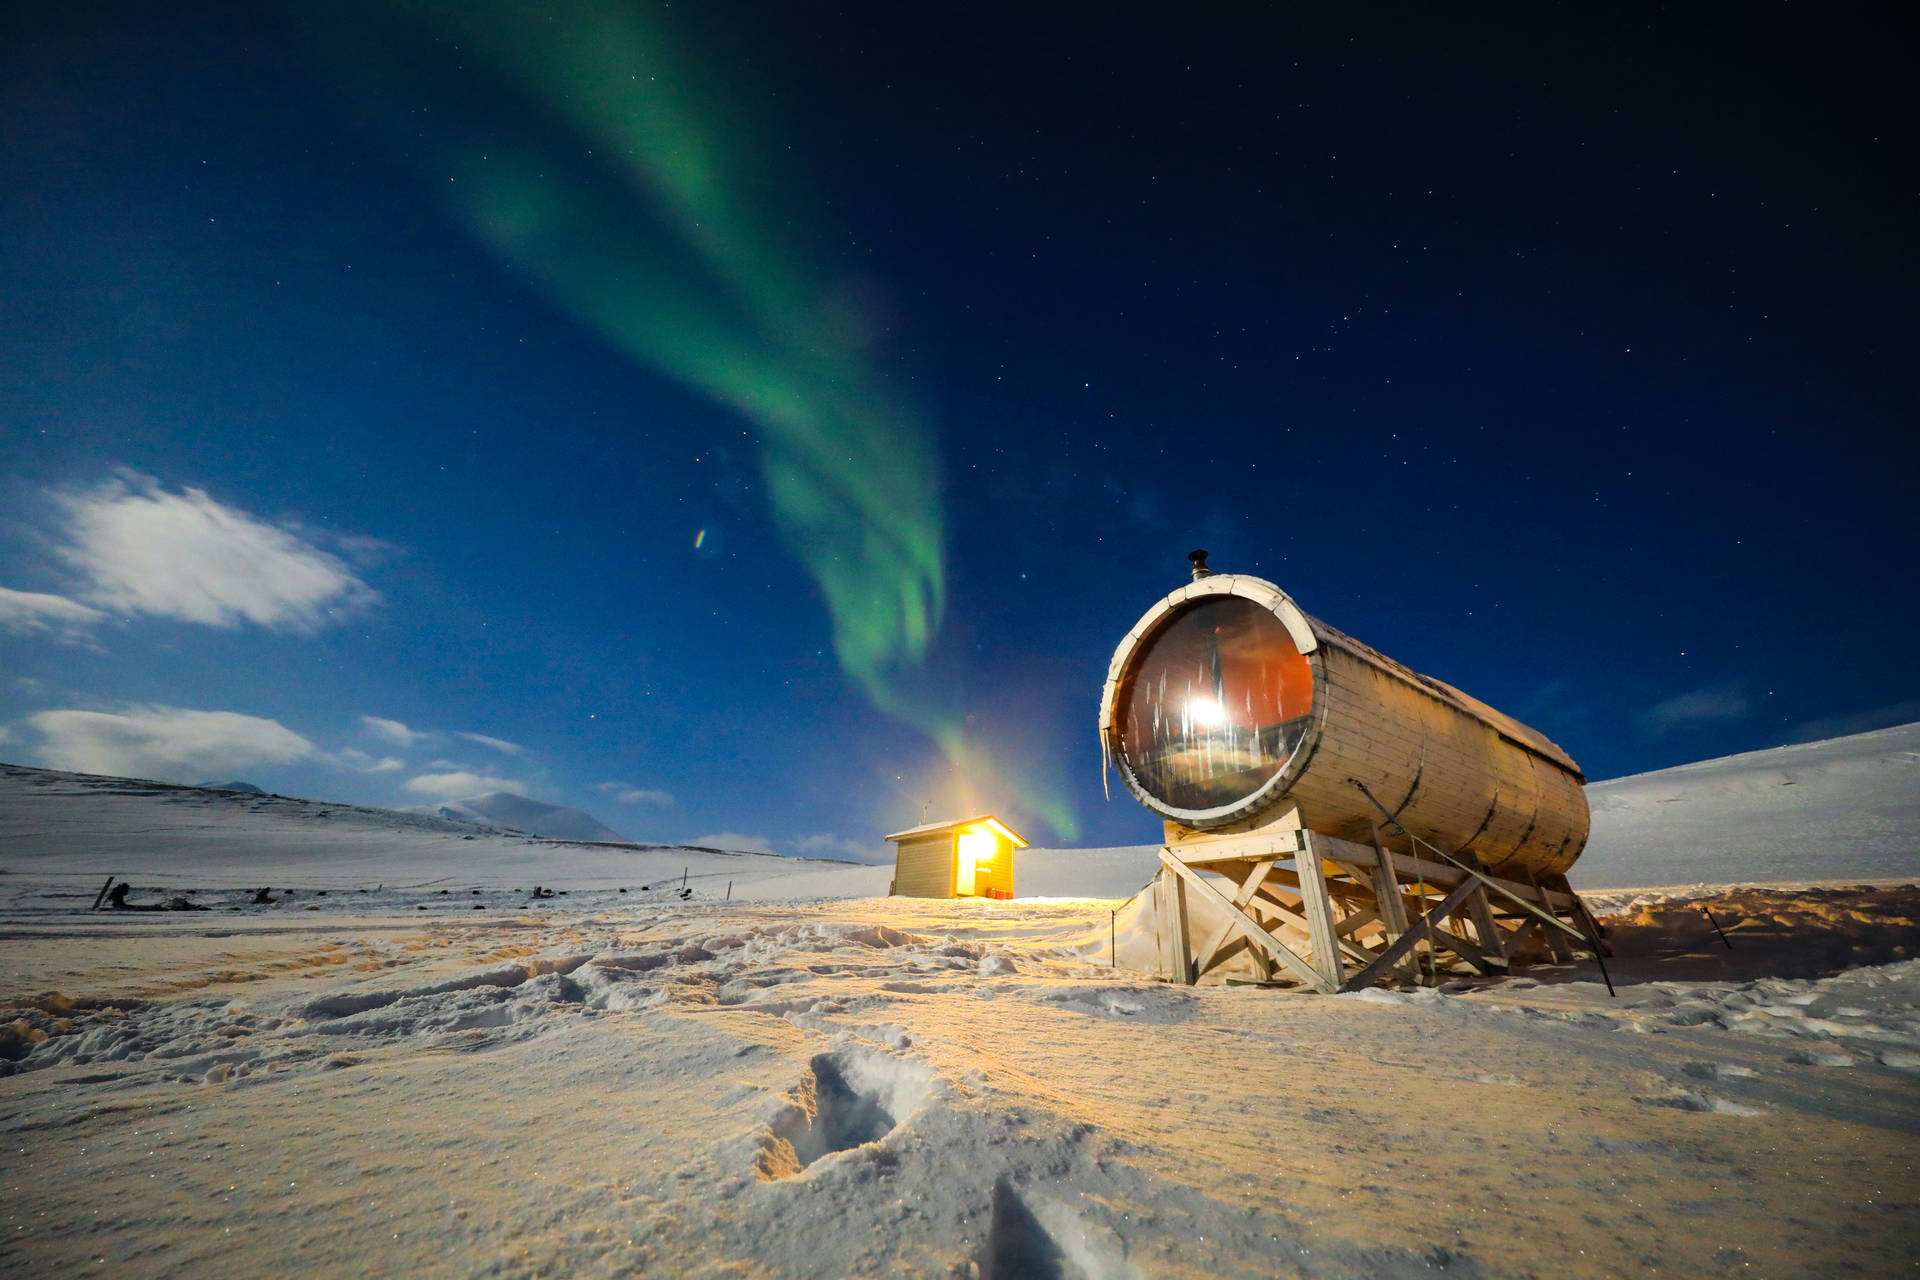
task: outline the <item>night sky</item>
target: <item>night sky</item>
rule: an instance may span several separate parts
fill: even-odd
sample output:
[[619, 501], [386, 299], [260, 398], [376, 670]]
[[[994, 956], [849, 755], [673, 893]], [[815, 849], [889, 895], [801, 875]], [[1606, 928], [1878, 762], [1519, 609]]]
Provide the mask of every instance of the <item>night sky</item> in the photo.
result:
[[1121, 790], [1103, 800], [1095, 718], [1112, 646], [1206, 547], [1216, 568], [1271, 577], [1313, 615], [1536, 726], [1599, 778], [1920, 718], [1915, 670], [1917, 193], [1911, 36], [1874, 11], [1833, 6], [1524, 6], [1461, 20], [1394, 7], [1181, 7], [447, 4], [229, 8], [185, 4], [9, 6], [0, 51], [0, 759], [404, 806], [501, 787], [588, 809], [630, 836], [833, 854], [878, 853], [885, 830], [991, 808], [1040, 845], [1144, 843], [1159, 825]]

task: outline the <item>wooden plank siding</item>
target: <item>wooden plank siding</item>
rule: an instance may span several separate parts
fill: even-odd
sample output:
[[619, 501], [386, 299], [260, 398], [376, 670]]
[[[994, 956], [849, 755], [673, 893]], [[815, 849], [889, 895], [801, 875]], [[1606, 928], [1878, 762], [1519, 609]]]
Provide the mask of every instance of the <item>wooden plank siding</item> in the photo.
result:
[[950, 898], [954, 896], [955, 880], [955, 836], [951, 833], [944, 833], [927, 839], [902, 842], [898, 848], [893, 891], [896, 895], [930, 898]]

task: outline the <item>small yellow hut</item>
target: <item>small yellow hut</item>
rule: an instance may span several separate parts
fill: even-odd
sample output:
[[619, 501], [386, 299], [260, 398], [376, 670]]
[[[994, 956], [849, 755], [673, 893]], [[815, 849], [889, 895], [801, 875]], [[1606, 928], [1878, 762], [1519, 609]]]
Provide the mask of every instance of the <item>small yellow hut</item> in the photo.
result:
[[965, 819], [928, 824], [885, 836], [897, 845], [896, 872], [890, 894], [934, 898], [975, 897], [1009, 899], [1014, 893], [1013, 851], [1029, 843], [993, 815], [981, 815]]

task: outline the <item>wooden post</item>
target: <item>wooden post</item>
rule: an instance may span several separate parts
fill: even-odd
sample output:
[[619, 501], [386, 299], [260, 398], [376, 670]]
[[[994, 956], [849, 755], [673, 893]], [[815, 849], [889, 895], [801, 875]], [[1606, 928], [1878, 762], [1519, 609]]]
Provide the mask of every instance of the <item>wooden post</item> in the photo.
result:
[[[1545, 939], [1555, 963], [1560, 964], [1572, 963], [1574, 958], [1572, 950], [1564, 934], [1560, 929], [1549, 928], [1544, 931]], [[1532, 876], [1533, 882], [1540, 899], [1541, 906], [1558, 919], [1558, 914], [1552, 905], [1548, 891]]]
[[1476, 889], [1467, 901], [1467, 912], [1480, 949], [1488, 963], [1504, 971], [1508, 966], [1507, 953], [1501, 939], [1484, 887], [1476, 883]]
[[1187, 981], [1179, 941], [1179, 929], [1175, 917], [1183, 905], [1177, 888], [1178, 876], [1164, 872], [1157, 883], [1156, 902], [1156, 937], [1163, 974], [1170, 981], [1183, 983]]
[[1198, 981], [1199, 974], [1194, 972], [1194, 943], [1187, 924], [1187, 878], [1176, 874], [1173, 878], [1173, 963], [1178, 976], [1173, 981], [1191, 986]]
[[1554, 876], [1547, 886], [1572, 897], [1572, 916], [1580, 925], [1595, 950], [1596, 958], [1611, 954], [1611, 948], [1602, 940], [1598, 922], [1591, 914], [1564, 874]]
[[1316, 844], [1317, 837], [1303, 830], [1296, 859], [1303, 914], [1306, 918], [1312, 949], [1312, 963], [1325, 982], [1337, 988], [1341, 982], [1342, 964], [1326, 880], [1326, 868]]
[[[1375, 828], [1373, 844], [1375, 856], [1372, 880], [1386, 944], [1389, 948], [1408, 932], [1409, 923], [1393, 864]], [[1395, 969], [1414, 967], [1415, 961], [1410, 955], [1404, 963]]]

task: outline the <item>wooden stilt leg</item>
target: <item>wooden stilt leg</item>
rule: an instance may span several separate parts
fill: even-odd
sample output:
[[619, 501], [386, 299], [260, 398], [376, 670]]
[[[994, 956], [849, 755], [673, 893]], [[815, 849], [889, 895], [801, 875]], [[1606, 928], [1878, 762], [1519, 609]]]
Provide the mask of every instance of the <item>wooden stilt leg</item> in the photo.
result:
[[1173, 883], [1173, 943], [1172, 952], [1176, 968], [1175, 982], [1192, 986], [1197, 979], [1191, 942], [1186, 885], [1184, 877], [1175, 876]]
[[1154, 920], [1157, 955], [1161, 975], [1170, 981], [1177, 981], [1177, 970], [1172, 955], [1173, 930], [1171, 924], [1171, 916], [1174, 900], [1174, 876], [1163, 871], [1155, 886], [1155, 916]]
[[[1547, 928], [1542, 932], [1555, 963], [1563, 964], [1572, 963], [1573, 954], [1565, 932], [1556, 928]], [[1534, 875], [1528, 874], [1527, 879], [1537, 894], [1540, 907], [1558, 920], [1559, 914], [1550, 899], [1548, 891]]]
[[1575, 921], [1580, 922], [1598, 956], [1612, 955], [1612, 951], [1602, 939], [1598, 922], [1588, 910], [1579, 895], [1573, 891], [1566, 877], [1562, 874], [1554, 878], [1556, 883], [1551, 886], [1573, 898], [1573, 914]]
[[[1374, 834], [1374, 848], [1375, 858], [1372, 881], [1386, 943], [1389, 948], [1408, 932], [1409, 925], [1405, 905], [1391, 860], [1376, 830]], [[1416, 963], [1410, 955], [1396, 966], [1396, 970], [1412, 970]]]
[[1337, 988], [1342, 978], [1342, 965], [1333, 916], [1331, 899], [1326, 886], [1325, 865], [1315, 844], [1319, 837], [1303, 830], [1296, 860], [1302, 898], [1302, 914], [1306, 917], [1314, 967], [1328, 984]]
[[1508, 968], [1507, 954], [1483, 887], [1478, 887], [1468, 900], [1466, 910], [1476, 936], [1477, 943], [1487, 963], [1500, 971]]

